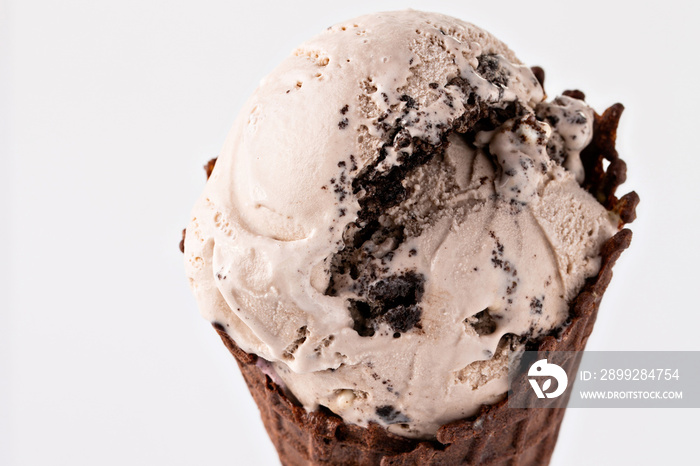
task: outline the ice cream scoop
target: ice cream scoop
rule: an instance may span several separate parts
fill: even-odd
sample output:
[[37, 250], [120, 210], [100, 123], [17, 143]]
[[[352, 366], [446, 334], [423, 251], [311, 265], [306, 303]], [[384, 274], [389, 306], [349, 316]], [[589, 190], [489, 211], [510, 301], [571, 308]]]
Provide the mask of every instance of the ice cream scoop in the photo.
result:
[[243, 351], [260, 356], [265, 371], [309, 412], [325, 406], [348, 423], [364, 426], [374, 422], [403, 437], [433, 438], [440, 425], [475, 414], [481, 405], [500, 401], [507, 391], [508, 360], [528, 342], [558, 331], [567, 320], [570, 302], [588, 278], [599, 272], [601, 245], [616, 233], [621, 220], [580, 186], [585, 176], [579, 153], [592, 141], [594, 112], [574, 93], [547, 101], [539, 78], [501, 42], [476, 26], [443, 15], [409, 10], [369, 15], [335, 25], [296, 49], [260, 85], [241, 110], [192, 215], [185, 237], [186, 271], [204, 317], [221, 326]]

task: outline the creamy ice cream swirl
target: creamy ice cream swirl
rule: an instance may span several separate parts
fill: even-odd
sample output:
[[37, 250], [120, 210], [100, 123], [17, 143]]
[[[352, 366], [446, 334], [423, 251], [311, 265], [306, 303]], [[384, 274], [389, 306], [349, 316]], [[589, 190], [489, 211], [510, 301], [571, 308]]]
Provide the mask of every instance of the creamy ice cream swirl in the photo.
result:
[[262, 82], [239, 115], [192, 216], [185, 242], [186, 270], [204, 317], [223, 326], [241, 348], [266, 360], [289, 391], [310, 411], [323, 405], [353, 424], [379, 423], [402, 436], [430, 438], [441, 424], [473, 414], [481, 404], [495, 402], [506, 392], [508, 357], [525, 342], [561, 328], [568, 316], [568, 304], [588, 277], [598, 272], [600, 245], [615, 233], [618, 220], [578, 185], [583, 175], [579, 154], [591, 139], [593, 112], [583, 101], [564, 96], [547, 103], [538, 79], [500, 41], [474, 26], [446, 16], [411, 10], [366, 16], [334, 26], [300, 47]]

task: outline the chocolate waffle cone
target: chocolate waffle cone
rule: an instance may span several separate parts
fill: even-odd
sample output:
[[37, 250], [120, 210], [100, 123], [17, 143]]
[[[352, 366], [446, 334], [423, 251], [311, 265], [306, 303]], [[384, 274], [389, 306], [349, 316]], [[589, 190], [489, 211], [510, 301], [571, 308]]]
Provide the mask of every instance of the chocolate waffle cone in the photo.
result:
[[[265, 373], [266, 363], [256, 356], [242, 351], [220, 325], [214, 324], [215, 329], [237, 361], [252, 395], [260, 410], [263, 422], [283, 464], [287, 466], [316, 465], [446, 465], [453, 464], [539, 466], [548, 464], [554, 449], [568, 400], [567, 396], [552, 399], [548, 408], [509, 408], [507, 398], [496, 404], [482, 407], [476, 416], [452, 422], [440, 427], [433, 441], [410, 439], [394, 435], [374, 423], [366, 427], [346, 424], [340, 417], [325, 409], [308, 413]], [[529, 344], [526, 348], [545, 358], [549, 351], [578, 352], [559, 362], [569, 374], [577, 370], [580, 357], [593, 328], [602, 297], [612, 277], [612, 268], [621, 253], [629, 246], [632, 234], [629, 229], [623, 229], [604, 244], [601, 252], [602, 262], [598, 274], [588, 280], [571, 305], [569, 322], [556, 333]], [[615, 198], [615, 190], [625, 179], [626, 165], [618, 157], [614, 147], [616, 127], [623, 108], [619, 103], [595, 117], [593, 142], [581, 153], [587, 176], [583, 184], [604, 206], [620, 215], [620, 227], [634, 219], [638, 196], [633, 191], [620, 199]], [[569, 91], [567, 95], [576, 98], [583, 98], [581, 91]], [[522, 377], [512, 383], [525, 385], [526, 379]], [[603, 167], [603, 158], [610, 162], [606, 171]], [[532, 395], [529, 389], [516, 391], [522, 393]]]

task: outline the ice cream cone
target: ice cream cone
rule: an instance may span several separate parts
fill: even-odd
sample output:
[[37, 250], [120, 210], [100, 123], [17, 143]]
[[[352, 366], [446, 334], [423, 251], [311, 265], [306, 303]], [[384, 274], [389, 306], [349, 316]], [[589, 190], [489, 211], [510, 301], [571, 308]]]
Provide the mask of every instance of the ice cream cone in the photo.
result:
[[[630, 245], [631, 231], [621, 228], [635, 218], [636, 193], [615, 197], [616, 188], [625, 180], [626, 166], [615, 150], [616, 127], [623, 108], [617, 103], [598, 116], [585, 102], [582, 91], [568, 91], [548, 103], [543, 87], [543, 70], [524, 67], [506, 45], [475, 26], [441, 15], [409, 11], [370, 15], [335, 27], [297, 49], [259, 88], [241, 113], [218, 161], [207, 164], [208, 184], [193, 213], [183, 246], [188, 276], [203, 312], [238, 362], [271, 439], [284, 465], [548, 465], [569, 397], [549, 398], [546, 408], [518, 402], [536, 397], [524, 375], [508, 381], [505, 374], [523, 366], [527, 355], [566, 352], [559, 365], [570, 374], [577, 369], [618, 256]], [[312, 69], [314, 78], [289, 87], [290, 77]], [[373, 44], [378, 61], [365, 55], [368, 43]], [[305, 118], [293, 118], [303, 108]]]

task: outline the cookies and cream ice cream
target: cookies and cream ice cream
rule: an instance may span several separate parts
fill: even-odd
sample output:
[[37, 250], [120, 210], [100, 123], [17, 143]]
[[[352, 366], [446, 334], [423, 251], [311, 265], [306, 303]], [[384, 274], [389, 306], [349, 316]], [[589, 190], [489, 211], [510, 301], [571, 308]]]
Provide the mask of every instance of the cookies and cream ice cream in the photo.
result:
[[598, 273], [600, 245], [617, 231], [619, 220], [579, 185], [584, 176], [579, 154], [592, 137], [593, 111], [581, 100], [566, 94], [547, 102], [540, 80], [503, 43], [476, 26], [442, 15], [411, 10], [370, 15], [335, 25], [299, 47], [263, 81], [240, 112], [186, 230], [185, 253], [187, 274], [204, 317], [222, 326], [241, 349], [260, 356], [259, 365], [309, 411], [325, 407], [352, 424], [378, 423], [406, 437], [431, 438], [441, 424], [475, 414], [480, 405], [499, 401], [507, 390], [508, 357], [528, 340], [558, 331], [567, 321], [570, 302], [588, 277]]

